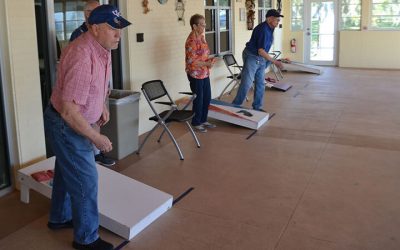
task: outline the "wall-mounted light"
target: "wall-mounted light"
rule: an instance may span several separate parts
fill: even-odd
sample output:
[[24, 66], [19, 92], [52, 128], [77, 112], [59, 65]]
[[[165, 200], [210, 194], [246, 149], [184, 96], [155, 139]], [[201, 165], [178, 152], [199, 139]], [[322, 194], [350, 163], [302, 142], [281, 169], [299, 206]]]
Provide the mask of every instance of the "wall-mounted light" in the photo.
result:
[[280, 14], [281, 13], [282, 7], [282, 5], [281, 0], [277, 0], [277, 10]]
[[183, 22], [181, 23], [185, 24], [184, 15], [185, 10], [184, 1], [182, 0], [176, 0], [176, 6], [175, 10], [177, 14], [178, 18], [178, 22]]

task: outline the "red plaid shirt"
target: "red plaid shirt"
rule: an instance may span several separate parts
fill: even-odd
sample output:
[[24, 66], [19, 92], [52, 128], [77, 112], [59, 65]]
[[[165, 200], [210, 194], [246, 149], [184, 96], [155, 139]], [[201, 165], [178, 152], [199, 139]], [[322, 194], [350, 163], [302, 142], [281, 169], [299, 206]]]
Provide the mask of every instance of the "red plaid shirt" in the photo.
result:
[[111, 72], [111, 56], [110, 51], [102, 47], [94, 38], [90, 32], [86, 32], [79, 37], [67, 46], [63, 52], [61, 58], [57, 71], [57, 81], [52, 93], [51, 102], [54, 108], [60, 113], [62, 102], [72, 102], [80, 106], [80, 111], [83, 117], [91, 124], [98, 121], [102, 113], [106, 96], [107, 96], [108, 88]]

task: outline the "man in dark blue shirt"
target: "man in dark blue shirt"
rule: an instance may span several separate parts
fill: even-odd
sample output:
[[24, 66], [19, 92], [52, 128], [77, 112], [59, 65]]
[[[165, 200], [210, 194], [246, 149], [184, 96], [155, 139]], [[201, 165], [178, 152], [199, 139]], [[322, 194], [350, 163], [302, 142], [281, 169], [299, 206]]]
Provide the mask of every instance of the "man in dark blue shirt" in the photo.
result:
[[265, 68], [271, 63], [275, 64], [277, 67], [282, 68], [282, 64], [280, 61], [274, 60], [268, 53], [273, 42], [273, 34], [274, 30], [278, 25], [282, 16], [276, 9], [271, 9], [267, 12], [265, 21], [256, 26], [252, 33], [250, 40], [243, 51], [243, 69], [241, 75], [241, 82], [236, 96], [232, 103], [235, 105], [242, 105], [245, 98], [254, 81], [255, 83], [254, 99], [252, 105], [253, 109], [257, 110], [264, 111], [262, 108], [265, 89]]
[[100, 5], [98, 1], [94, 0], [91, 0], [87, 2], [84, 7], [84, 12], [85, 22], [83, 22], [81, 26], [74, 30], [73, 33], [72, 33], [69, 41], [71, 42], [81, 35], [82, 34], [88, 31], [87, 22], [90, 15], [91, 11]]

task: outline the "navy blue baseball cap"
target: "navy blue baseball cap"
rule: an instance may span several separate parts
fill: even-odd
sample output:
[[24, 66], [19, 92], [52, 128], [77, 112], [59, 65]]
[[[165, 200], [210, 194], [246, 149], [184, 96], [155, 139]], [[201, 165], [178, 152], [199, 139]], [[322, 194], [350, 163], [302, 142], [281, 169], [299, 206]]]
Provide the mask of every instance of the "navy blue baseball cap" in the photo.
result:
[[131, 23], [122, 17], [119, 11], [115, 6], [111, 5], [101, 5], [97, 7], [91, 12], [91, 13], [88, 19], [88, 23], [91, 25], [96, 24], [106, 23], [110, 25], [112, 27], [116, 29], [121, 29], [131, 24]]
[[281, 12], [279, 12], [275, 9], [269, 9], [266, 14], [266, 18], [273, 16], [274, 17], [285, 17], [279, 13]]

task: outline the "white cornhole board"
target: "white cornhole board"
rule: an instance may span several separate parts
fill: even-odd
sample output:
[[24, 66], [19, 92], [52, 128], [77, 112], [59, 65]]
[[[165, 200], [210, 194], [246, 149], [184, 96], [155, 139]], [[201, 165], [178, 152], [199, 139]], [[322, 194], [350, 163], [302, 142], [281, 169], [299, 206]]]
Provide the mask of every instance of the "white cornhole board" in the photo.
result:
[[300, 63], [291, 61], [290, 63], [286, 63], [282, 62], [283, 66], [283, 69], [281, 70], [294, 71], [300, 71], [317, 74], [319, 75], [323, 73], [323, 68], [317, 66]]
[[[209, 106], [209, 110], [208, 117], [234, 124], [252, 129], [257, 129], [267, 122], [269, 118], [269, 114], [265, 112], [259, 111], [254, 110], [236, 106], [232, 104], [213, 99], [212, 100]], [[247, 115], [251, 114], [251, 116]]]
[[[99, 180], [98, 191], [98, 204], [100, 225], [128, 240], [130, 240], [165, 212], [172, 207], [172, 202], [173, 198], [171, 195], [161, 191], [97, 164]], [[18, 171], [18, 179], [21, 184], [21, 201], [29, 204], [29, 190], [33, 189], [51, 199], [51, 186], [38, 182], [31, 177], [31, 174], [41, 171], [54, 169], [55, 157], [52, 157], [28, 167], [22, 169]]]

